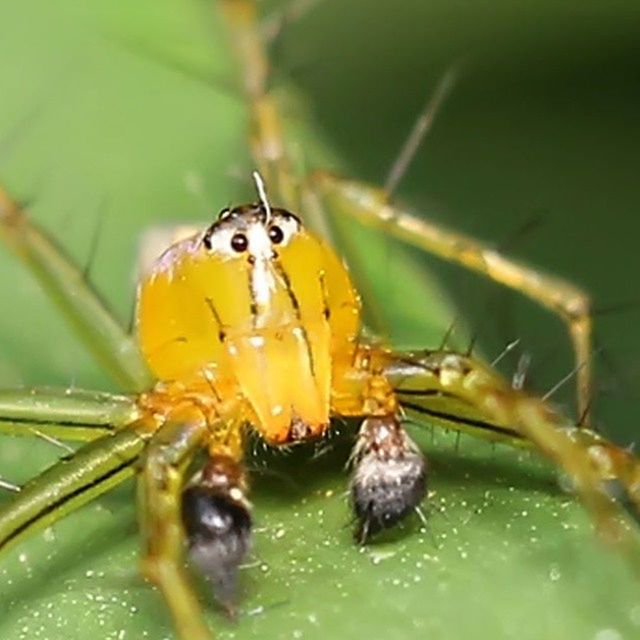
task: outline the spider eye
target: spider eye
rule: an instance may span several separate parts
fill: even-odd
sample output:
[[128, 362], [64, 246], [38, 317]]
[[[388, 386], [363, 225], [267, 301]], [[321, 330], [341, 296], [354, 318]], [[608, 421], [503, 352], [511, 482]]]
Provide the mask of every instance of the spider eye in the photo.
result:
[[242, 233], [236, 233], [231, 240], [231, 245], [232, 249], [238, 253], [244, 252], [248, 247], [248, 240], [246, 235]]
[[213, 231], [212, 227], [209, 227], [206, 231], [203, 237], [203, 243], [207, 250], [211, 250], [212, 248], [212, 237]]
[[225, 207], [219, 212], [218, 216], [218, 220], [222, 221], [229, 217], [231, 212], [229, 208]]
[[273, 244], [280, 244], [284, 239], [284, 234], [280, 226], [274, 225], [269, 228], [269, 238]]

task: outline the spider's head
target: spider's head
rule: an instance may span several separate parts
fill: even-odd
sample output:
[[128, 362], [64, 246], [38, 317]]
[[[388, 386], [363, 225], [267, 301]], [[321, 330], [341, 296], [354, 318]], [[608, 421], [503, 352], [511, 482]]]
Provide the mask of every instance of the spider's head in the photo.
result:
[[262, 202], [222, 209], [217, 219], [204, 233], [201, 240], [204, 248], [211, 256], [224, 260], [234, 260], [243, 259], [251, 264], [259, 260], [270, 260], [278, 256], [278, 251], [287, 246], [302, 230], [300, 218], [282, 208], [266, 208]]

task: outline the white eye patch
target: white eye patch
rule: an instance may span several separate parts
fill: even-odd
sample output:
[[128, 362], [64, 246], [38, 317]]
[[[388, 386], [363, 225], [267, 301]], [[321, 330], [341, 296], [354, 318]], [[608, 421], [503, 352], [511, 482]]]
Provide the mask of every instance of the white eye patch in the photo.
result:
[[251, 255], [256, 259], [265, 259], [271, 257], [275, 246], [285, 246], [300, 229], [300, 224], [294, 216], [274, 211], [267, 222], [260, 216], [250, 213], [231, 215], [227, 214], [220, 220], [202, 234], [201, 240], [208, 252], [224, 258], [235, 258], [243, 254]]

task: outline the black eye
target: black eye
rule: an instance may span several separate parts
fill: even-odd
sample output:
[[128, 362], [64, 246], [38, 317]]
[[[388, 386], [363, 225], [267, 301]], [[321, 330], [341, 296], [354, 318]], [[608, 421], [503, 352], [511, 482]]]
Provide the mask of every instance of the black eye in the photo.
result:
[[231, 240], [231, 246], [233, 250], [239, 253], [244, 252], [248, 247], [248, 240], [246, 236], [242, 233], [236, 233]]
[[274, 225], [269, 228], [269, 238], [273, 244], [280, 244], [284, 239], [284, 234], [282, 230], [279, 226]]
[[214, 226], [212, 226], [208, 228], [203, 237], [203, 243], [206, 248], [206, 249], [211, 250], [212, 246], [211, 241], [214, 230]]

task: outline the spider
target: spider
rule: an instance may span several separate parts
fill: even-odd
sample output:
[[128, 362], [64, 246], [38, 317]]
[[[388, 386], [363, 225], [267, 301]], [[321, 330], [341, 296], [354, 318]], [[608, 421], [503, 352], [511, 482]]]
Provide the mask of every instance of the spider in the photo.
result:
[[[7, 429], [17, 433], [34, 424], [44, 434], [88, 441], [72, 458], [59, 462], [27, 485], [0, 512], [0, 550], [4, 550], [137, 473], [144, 544], [143, 574], [162, 591], [180, 638], [194, 640], [210, 638], [184, 566], [185, 551], [212, 586], [216, 599], [231, 612], [235, 602], [237, 571], [251, 546], [252, 517], [243, 458], [249, 429], [273, 446], [286, 446], [323, 437], [335, 416], [361, 419], [354, 450], [350, 495], [356, 521], [355, 538], [361, 543], [409, 516], [425, 497], [428, 476], [425, 458], [402, 426], [405, 412], [487, 439], [537, 449], [563, 469], [604, 535], [624, 550], [635, 543], [619, 505], [604, 491], [614, 482], [634, 510], [640, 507], [640, 469], [634, 456], [554, 410], [548, 403], [516, 388], [477, 358], [444, 349], [398, 352], [364, 339], [359, 296], [348, 270], [319, 234], [323, 208], [337, 210], [521, 291], [560, 314], [567, 322], [578, 360], [578, 410], [586, 423], [590, 384], [590, 319], [587, 298], [576, 288], [518, 265], [475, 241], [413, 217], [390, 204], [390, 192], [319, 172], [301, 181], [292, 168], [281, 140], [277, 108], [266, 87], [267, 65], [251, 1], [223, 0], [220, 4], [238, 51], [253, 119], [256, 201], [223, 209], [215, 222], [167, 249], [141, 278], [137, 296], [135, 337], [126, 334], [82, 278], [82, 273], [27, 216], [25, 210], [3, 190], [0, 201], [0, 228], [8, 246], [29, 263], [95, 353], [131, 395], [4, 391], [0, 397], [0, 415]], [[203, 451], [205, 462], [193, 473], [192, 461]]]

